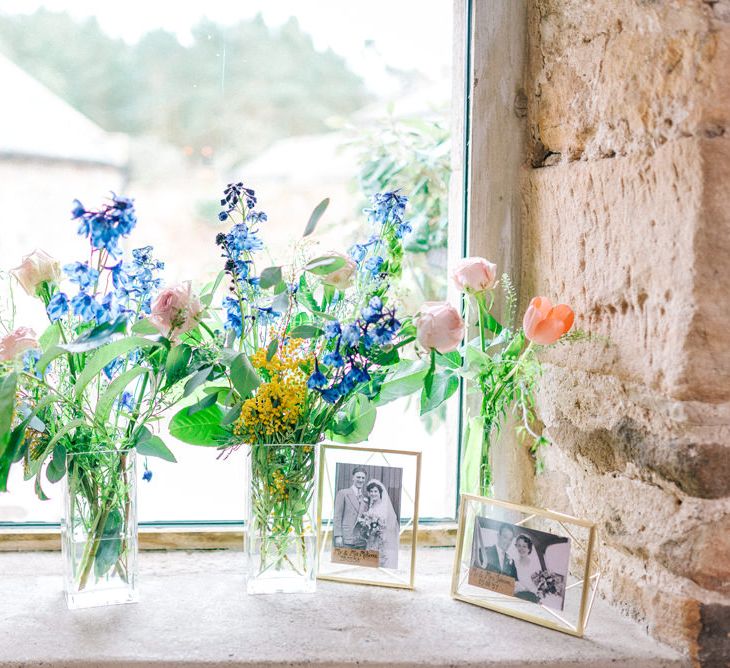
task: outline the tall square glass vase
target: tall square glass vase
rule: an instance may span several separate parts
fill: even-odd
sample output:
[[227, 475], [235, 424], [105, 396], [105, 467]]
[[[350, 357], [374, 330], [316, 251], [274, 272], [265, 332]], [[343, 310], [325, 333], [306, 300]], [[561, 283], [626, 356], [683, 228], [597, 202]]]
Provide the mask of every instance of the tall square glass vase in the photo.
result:
[[138, 598], [137, 585], [137, 557], [138, 547], [136, 493], [136, 450], [99, 450], [91, 452], [69, 453], [66, 458], [67, 473], [64, 485], [64, 515], [62, 523], [62, 552], [64, 564], [65, 598], [69, 609], [83, 608], [136, 602]]
[[256, 444], [246, 446], [247, 500], [245, 547], [247, 565], [246, 574], [246, 586], [248, 594], [285, 593], [313, 593], [316, 587], [317, 557], [317, 487], [319, 446], [310, 444]]

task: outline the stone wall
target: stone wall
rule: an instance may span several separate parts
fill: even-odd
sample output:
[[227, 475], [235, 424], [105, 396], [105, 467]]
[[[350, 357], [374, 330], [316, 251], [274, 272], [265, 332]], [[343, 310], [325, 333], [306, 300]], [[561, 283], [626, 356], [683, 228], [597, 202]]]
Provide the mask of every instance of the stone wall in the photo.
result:
[[652, 635], [683, 650], [705, 666], [726, 666], [730, 655], [730, 284], [730, 2], [690, 0], [530, 0], [528, 18], [527, 114], [530, 151], [522, 179], [522, 298], [538, 293], [574, 306], [578, 327], [593, 334], [593, 341], [561, 346], [545, 354], [546, 372], [540, 398], [541, 417], [555, 444], [544, 452], [546, 468], [527, 495], [536, 503], [596, 520], [603, 540], [603, 594], [645, 625]]

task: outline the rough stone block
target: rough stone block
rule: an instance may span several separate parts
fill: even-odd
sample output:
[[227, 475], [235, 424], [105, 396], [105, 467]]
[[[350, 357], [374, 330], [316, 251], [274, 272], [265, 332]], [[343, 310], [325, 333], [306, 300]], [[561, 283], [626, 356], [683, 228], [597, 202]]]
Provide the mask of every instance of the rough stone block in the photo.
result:
[[581, 162], [525, 172], [522, 187], [523, 213], [523, 297], [539, 293], [574, 306], [578, 326], [598, 336], [592, 345], [582, 346], [580, 359], [570, 347], [560, 347], [549, 359], [646, 384], [672, 397], [718, 402], [730, 400], [730, 331], [725, 322], [730, 303], [730, 295], [721, 276], [728, 259], [725, 251], [730, 233], [730, 210], [723, 208], [723, 198], [730, 199], [724, 186], [730, 163], [730, 139], [702, 140], [689, 138], [665, 144], [651, 156], [634, 155], [589, 163]]
[[529, 4], [529, 61], [528, 118], [533, 144], [533, 165], [580, 159], [589, 160], [639, 152], [648, 154], [666, 142], [687, 136], [712, 137], [724, 134], [730, 126], [730, 71], [727, 66], [730, 39], [726, 13], [709, 1], [652, 2], [585, 0], [538, 0]]

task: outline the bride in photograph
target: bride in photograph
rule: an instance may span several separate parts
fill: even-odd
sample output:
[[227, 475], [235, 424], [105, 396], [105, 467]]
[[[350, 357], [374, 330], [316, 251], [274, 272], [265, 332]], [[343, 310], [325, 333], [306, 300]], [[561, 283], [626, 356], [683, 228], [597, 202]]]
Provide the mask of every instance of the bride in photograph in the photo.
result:
[[539, 559], [536, 552], [533, 548], [532, 540], [524, 534], [520, 534], [515, 540], [515, 549], [518, 555], [515, 561], [517, 580], [515, 584], [515, 596], [535, 603], [539, 602], [537, 587], [532, 578], [532, 575], [542, 570]]
[[381, 481], [373, 479], [366, 485], [366, 494], [369, 501], [369, 505], [367, 513], [371, 520], [378, 520], [382, 529], [379, 533], [371, 533], [367, 539], [367, 549], [374, 549], [380, 552], [380, 566], [387, 568], [397, 568], [400, 528], [399, 521], [394, 509], [387, 490]]

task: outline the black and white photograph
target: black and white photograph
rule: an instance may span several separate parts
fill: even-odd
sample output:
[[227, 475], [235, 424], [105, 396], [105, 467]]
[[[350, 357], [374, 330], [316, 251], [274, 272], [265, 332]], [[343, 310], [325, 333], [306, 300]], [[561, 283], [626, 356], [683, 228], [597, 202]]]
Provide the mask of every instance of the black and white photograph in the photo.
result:
[[563, 610], [570, 555], [570, 540], [565, 537], [480, 516], [475, 518], [469, 584], [515, 596], [523, 600], [543, 605], [555, 610]]
[[333, 543], [332, 560], [341, 563], [356, 563], [360, 565], [396, 569], [398, 565], [398, 558], [400, 535], [400, 519], [403, 473], [403, 469], [398, 467], [337, 463], [336, 468], [333, 525]]

